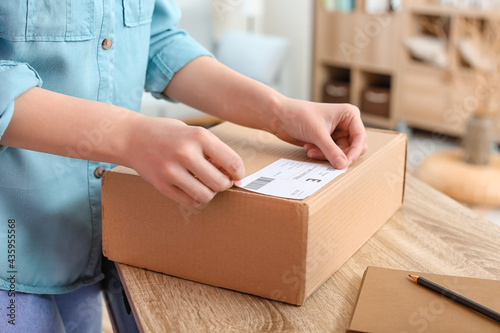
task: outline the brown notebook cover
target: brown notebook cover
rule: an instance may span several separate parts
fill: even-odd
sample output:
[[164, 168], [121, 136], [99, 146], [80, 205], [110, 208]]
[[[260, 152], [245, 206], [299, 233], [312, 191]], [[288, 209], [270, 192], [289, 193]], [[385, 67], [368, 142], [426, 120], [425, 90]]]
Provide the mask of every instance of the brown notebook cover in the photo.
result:
[[368, 267], [364, 274], [351, 322], [347, 332], [358, 332], [383, 333], [423, 332], [427, 333], [438, 332], [479, 332], [483, 333], [492, 332], [500, 332], [500, 324], [460, 304], [454, 302], [416, 283], [409, 278], [408, 274], [418, 275], [460, 294], [495, 311], [500, 312], [500, 281], [439, 275], [389, 269], [377, 267]]

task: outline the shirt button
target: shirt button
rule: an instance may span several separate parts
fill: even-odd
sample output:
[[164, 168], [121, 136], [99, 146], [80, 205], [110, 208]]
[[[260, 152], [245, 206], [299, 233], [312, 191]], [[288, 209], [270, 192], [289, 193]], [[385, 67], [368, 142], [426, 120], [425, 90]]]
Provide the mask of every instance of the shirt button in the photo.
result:
[[102, 167], [97, 167], [94, 172], [94, 176], [99, 179], [100, 177], [101, 179], [103, 175], [105, 171], [106, 170]]
[[102, 48], [106, 50], [110, 49], [112, 45], [112, 40], [109, 38], [105, 38], [102, 43]]

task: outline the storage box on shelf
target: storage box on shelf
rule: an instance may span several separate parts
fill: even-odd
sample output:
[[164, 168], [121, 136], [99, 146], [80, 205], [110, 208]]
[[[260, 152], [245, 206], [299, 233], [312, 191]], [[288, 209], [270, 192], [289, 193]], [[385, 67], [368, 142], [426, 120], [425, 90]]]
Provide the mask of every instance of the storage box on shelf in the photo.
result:
[[391, 75], [377, 74], [366, 72], [362, 72], [361, 75], [362, 85], [360, 108], [363, 113], [386, 118], [389, 118], [390, 114], [390, 99], [391, 95], [390, 91], [391, 85]]
[[350, 103], [350, 70], [345, 68], [330, 66], [326, 68], [328, 74], [328, 78], [324, 84], [323, 90], [322, 101], [328, 103]]

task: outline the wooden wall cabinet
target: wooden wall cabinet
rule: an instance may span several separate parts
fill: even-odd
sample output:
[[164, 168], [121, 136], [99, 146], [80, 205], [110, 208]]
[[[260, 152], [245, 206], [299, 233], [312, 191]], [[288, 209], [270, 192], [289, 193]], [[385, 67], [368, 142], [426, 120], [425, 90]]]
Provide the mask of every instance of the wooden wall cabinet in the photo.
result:
[[[321, 0], [316, 0], [315, 5], [315, 27], [313, 73], [313, 100], [324, 101], [324, 84], [330, 80], [348, 82], [350, 89], [350, 102], [360, 107], [363, 121], [368, 125], [394, 129], [399, 121], [406, 121], [410, 126], [455, 136], [463, 136], [467, 119], [474, 111], [474, 105], [477, 101], [479, 88], [470, 67], [464, 59], [459, 49], [459, 43], [467, 36], [460, 27], [463, 20], [500, 20], [500, 10], [459, 9], [421, 1], [403, 1], [401, 10], [379, 14], [366, 13], [364, 0], [357, 1], [352, 12], [325, 11]], [[442, 25], [440, 37], [444, 36], [446, 65], [440, 67], [415, 58], [405, 45], [405, 41], [414, 36], [432, 35], [428, 28], [429, 24], [436, 26]], [[367, 87], [377, 87], [388, 88], [390, 92], [389, 111], [386, 115], [372, 114], [363, 109], [362, 97]], [[496, 91], [493, 104], [500, 108], [500, 94]], [[497, 120], [498, 128], [497, 135], [500, 139], [500, 121]]]
[[315, 1], [315, 36], [314, 40], [313, 99], [317, 101], [324, 101], [325, 85], [329, 82], [343, 82], [348, 83], [350, 90], [350, 103], [361, 106], [367, 89], [375, 88], [371, 95], [380, 101], [385, 101], [382, 91], [386, 90], [388, 94], [388, 111], [380, 113], [376, 111], [362, 110], [362, 117], [365, 122], [379, 127], [394, 128], [398, 120], [397, 105], [398, 77], [395, 64], [399, 61], [399, 57], [394, 52], [394, 47], [397, 43], [399, 36], [400, 15], [392, 13], [370, 14], [364, 11], [364, 1], [357, 1], [352, 12], [341, 12], [325, 10], [321, 1]]
[[[445, 7], [437, 4], [421, 3], [413, 3], [405, 6], [403, 13], [405, 17], [401, 40], [419, 34], [433, 34], [424, 29], [422, 22], [433, 22], [439, 26], [438, 20], [444, 24], [447, 66], [440, 68], [414, 58], [406, 47], [401, 47], [401, 89], [400, 118], [405, 120], [410, 125], [428, 130], [456, 136], [463, 136], [465, 132], [466, 122], [469, 116], [474, 113], [475, 107], [481, 98], [480, 87], [470, 66], [465, 60], [459, 46], [468, 36], [463, 27], [464, 20], [473, 20], [484, 23], [491, 20], [500, 20], [500, 12], [496, 10], [462, 9], [453, 7]], [[494, 104], [500, 105], [500, 97], [497, 92], [493, 98]], [[498, 126], [497, 137], [500, 137], [500, 126]]]

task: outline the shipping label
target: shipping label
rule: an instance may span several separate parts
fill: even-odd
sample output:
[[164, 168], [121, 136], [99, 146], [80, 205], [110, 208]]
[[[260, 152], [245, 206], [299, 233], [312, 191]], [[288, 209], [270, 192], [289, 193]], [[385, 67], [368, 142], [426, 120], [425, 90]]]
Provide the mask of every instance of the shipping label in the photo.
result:
[[292, 199], [303, 199], [313, 194], [334, 179], [345, 172], [347, 168], [339, 170], [330, 165], [308, 162], [297, 161], [286, 159], [281, 159], [252, 174], [242, 179], [242, 184], [237, 187], [255, 192], [268, 195]]

